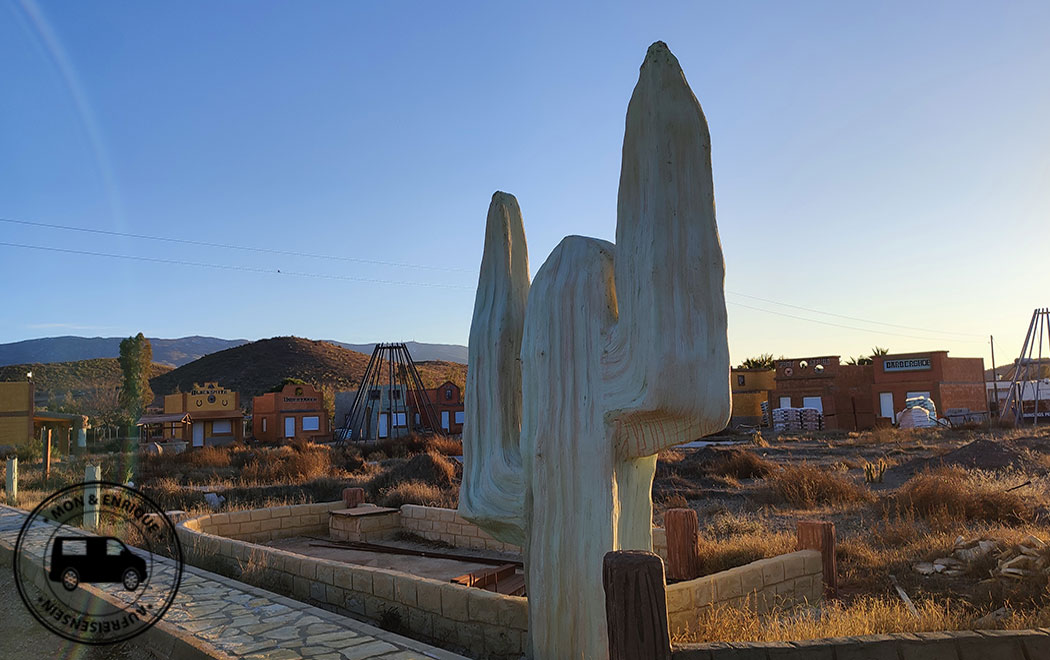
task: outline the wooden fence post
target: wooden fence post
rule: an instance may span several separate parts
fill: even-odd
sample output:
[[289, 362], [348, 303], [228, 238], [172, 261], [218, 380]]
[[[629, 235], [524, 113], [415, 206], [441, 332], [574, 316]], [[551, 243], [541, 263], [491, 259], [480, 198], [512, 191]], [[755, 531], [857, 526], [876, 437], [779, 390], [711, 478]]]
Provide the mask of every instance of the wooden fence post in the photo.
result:
[[[84, 500], [84, 514], [83, 525], [86, 530], [93, 530], [98, 526], [99, 520], [99, 508], [97, 503], [98, 499], [101, 495], [100, 486], [97, 484], [85, 487]], [[101, 467], [88, 465], [85, 470], [85, 482], [97, 481], [101, 480]], [[90, 500], [93, 495], [96, 501], [95, 505], [90, 505]]]
[[837, 592], [836, 543], [835, 525], [831, 522], [799, 520], [797, 524], [797, 550], [811, 549], [820, 551], [822, 556], [823, 572], [823, 579], [826, 597], [835, 597]]
[[699, 541], [698, 516], [695, 510], [687, 508], [674, 508], [666, 511], [664, 515], [664, 526], [667, 542], [667, 578], [677, 580], [688, 580], [698, 577], [700, 572], [700, 566], [698, 545]]
[[7, 503], [12, 506], [17, 506], [18, 488], [18, 461], [17, 457], [7, 458], [6, 469], [6, 482], [5, 484]]
[[603, 581], [605, 594], [610, 660], [634, 660], [642, 658], [657, 660], [671, 660], [671, 649], [666, 604], [663, 562], [656, 554], [642, 551], [612, 551], [605, 555], [603, 563]]
[[49, 477], [51, 460], [51, 428], [41, 428], [41, 434], [42, 452], [44, 475], [45, 479]]
[[346, 508], [354, 508], [364, 503], [365, 497], [363, 488], [356, 487], [354, 488], [345, 488], [342, 492], [342, 498]]

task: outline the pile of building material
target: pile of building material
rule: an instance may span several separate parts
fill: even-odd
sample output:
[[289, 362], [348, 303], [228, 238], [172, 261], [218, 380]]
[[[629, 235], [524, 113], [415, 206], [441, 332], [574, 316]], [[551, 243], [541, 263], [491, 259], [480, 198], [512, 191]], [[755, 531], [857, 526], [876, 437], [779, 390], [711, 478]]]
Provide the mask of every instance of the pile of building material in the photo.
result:
[[[905, 400], [905, 409], [897, 414], [897, 426], [902, 429], [915, 428], [931, 428], [936, 427], [942, 423], [937, 417], [935, 404], [928, 397], [912, 397]], [[947, 424], [946, 420], [943, 424]]]
[[1044, 541], [1030, 534], [1023, 543], [1001, 554], [998, 558], [998, 565], [991, 571], [992, 577], [1002, 577], [1017, 580], [1025, 580], [1033, 578], [1044, 578], [1050, 574], [1050, 549]]
[[777, 408], [772, 411], [773, 427], [775, 432], [819, 431], [824, 429], [824, 419], [823, 414], [818, 408]]
[[942, 574], [950, 576], [962, 575], [968, 572], [972, 565], [994, 554], [996, 559], [996, 566], [989, 571], [993, 579], [1004, 578], [1021, 581], [1035, 578], [1044, 579], [1050, 575], [1050, 546], [1037, 537], [1029, 535], [1023, 542], [1017, 545], [999, 550], [999, 544], [995, 540], [982, 538], [966, 539], [960, 535], [956, 540], [951, 556], [939, 558], [931, 562], [920, 562], [913, 565], [913, 570], [923, 575]]

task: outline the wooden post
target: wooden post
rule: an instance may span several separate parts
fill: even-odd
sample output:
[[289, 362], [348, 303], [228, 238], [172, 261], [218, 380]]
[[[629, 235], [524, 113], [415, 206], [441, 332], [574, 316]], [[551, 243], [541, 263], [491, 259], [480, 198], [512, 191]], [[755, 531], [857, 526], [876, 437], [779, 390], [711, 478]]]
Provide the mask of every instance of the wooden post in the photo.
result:
[[364, 488], [356, 487], [354, 488], [345, 488], [342, 493], [343, 502], [347, 508], [354, 508], [365, 502]]
[[603, 563], [603, 582], [605, 594], [610, 660], [635, 660], [641, 658], [657, 660], [671, 660], [671, 650], [666, 606], [664, 570], [662, 560], [653, 553], [641, 551], [612, 551], [605, 555]]
[[823, 570], [823, 578], [826, 597], [835, 597], [837, 593], [836, 544], [835, 524], [831, 522], [799, 520], [797, 524], [797, 550], [811, 549], [820, 551], [822, 556]]
[[[99, 518], [99, 511], [97, 503], [98, 499], [101, 496], [100, 487], [98, 484], [85, 487], [84, 516], [83, 525], [86, 530], [93, 530], [98, 526]], [[88, 465], [85, 470], [85, 482], [98, 481], [101, 479], [101, 467]], [[90, 502], [93, 496], [97, 504], [91, 506]]]
[[12, 506], [17, 506], [18, 486], [18, 461], [17, 457], [7, 458], [6, 469], [6, 482], [5, 484], [7, 503]]
[[688, 508], [674, 508], [666, 511], [664, 515], [664, 525], [667, 542], [667, 578], [677, 580], [688, 580], [698, 577], [700, 572], [700, 566], [698, 545], [699, 541], [698, 516], [695, 510]]
[[44, 474], [45, 479], [49, 477], [51, 458], [51, 429], [42, 427], [41, 432], [42, 454]]

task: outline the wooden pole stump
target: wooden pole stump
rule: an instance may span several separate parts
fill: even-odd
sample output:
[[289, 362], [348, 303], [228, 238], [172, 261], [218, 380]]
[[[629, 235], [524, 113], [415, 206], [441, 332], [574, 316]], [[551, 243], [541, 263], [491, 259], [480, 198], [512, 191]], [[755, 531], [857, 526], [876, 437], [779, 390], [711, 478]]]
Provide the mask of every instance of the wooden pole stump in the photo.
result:
[[51, 430], [48, 428], [41, 428], [42, 456], [45, 479], [49, 477], [51, 460]]
[[17, 506], [18, 491], [18, 461], [17, 457], [7, 458], [6, 471], [6, 482], [5, 484], [7, 503], [12, 506]]
[[667, 542], [667, 578], [677, 580], [688, 580], [698, 577], [700, 573], [698, 516], [695, 510], [687, 508], [674, 508], [666, 511], [664, 515], [664, 525]]
[[642, 551], [612, 551], [605, 555], [603, 565], [603, 583], [605, 591], [610, 660], [636, 660], [642, 658], [657, 660], [671, 660], [671, 650], [666, 605], [663, 562], [656, 554]]
[[[83, 524], [84, 528], [90, 531], [96, 529], [99, 523], [99, 510], [98, 501], [101, 494], [100, 486], [96, 483], [85, 487], [84, 501]], [[97, 466], [87, 465], [85, 469], [85, 482], [93, 482], [101, 480], [101, 466]], [[91, 504], [93, 499], [96, 504]]]
[[836, 541], [835, 525], [831, 522], [817, 521], [797, 521], [797, 550], [809, 549], [821, 551], [823, 567], [823, 579], [826, 597], [835, 597], [837, 592]]
[[363, 488], [356, 487], [354, 488], [345, 488], [342, 493], [342, 498], [346, 508], [354, 508], [364, 503], [365, 497]]

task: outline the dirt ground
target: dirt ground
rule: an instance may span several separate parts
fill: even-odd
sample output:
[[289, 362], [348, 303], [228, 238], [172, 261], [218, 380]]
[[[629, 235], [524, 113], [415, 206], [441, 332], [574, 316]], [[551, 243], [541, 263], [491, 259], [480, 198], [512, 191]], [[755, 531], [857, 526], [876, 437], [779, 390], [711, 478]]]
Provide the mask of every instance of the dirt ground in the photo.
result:
[[[1006, 594], [988, 600], [989, 570], [995, 563], [970, 569], [964, 576], [918, 575], [913, 565], [951, 555], [956, 537], [998, 539], [998, 552], [1031, 534], [1050, 543], [1050, 482], [1045, 478], [1050, 465], [1050, 426], [1033, 429], [886, 431], [863, 433], [827, 433], [802, 437], [783, 436], [730, 447], [677, 448], [660, 460], [653, 488], [656, 522], [660, 525], [666, 508], [687, 506], [698, 511], [702, 542], [710, 548], [738, 547], [741, 562], [790, 546], [799, 519], [816, 519], [835, 522], [838, 542], [841, 592], [846, 598], [871, 595], [897, 598], [889, 577], [894, 574], [914, 598], [959, 599], [981, 611], [996, 607], [1012, 594], [1030, 601], [1027, 610], [1050, 602], [1044, 579], [1021, 593], [1008, 580]], [[933, 516], [912, 510], [889, 510], [889, 505], [915, 477], [946, 466], [979, 482], [978, 491], [1017, 496], [1029, 513], [1022, 519], [956, 516]], [[719, 473], [718, 463], [737, 452], [751, 453], [775, 473], [781, 467], [808, 466], [856, 485], [864, 495], [856, 500], [801, 506], [777, 499], [770, 485], [771, 477], [736, 478]], [[880, 483], [866, 483], [865, 467], [882, 464], [886, 468]]]
[[8, 567], [0, 567], [0, 617], [3, 633], [0, 637], [0, 658], [75, 658], [79, 660], [161, 660], [156, 656], [132, 641], [110, 646], [92, 646], [76, 644], [61, 638], [45, 628], [30, 614], [19, 597], [12, 573]]
[[[303, 555], [371, 567], [402, 571], [410, 574], [447, 582], [456, 577], [475, 571], [494, 567], [488, 563], [478, 563], [441, 558], [373, 552], [335, 546], [339, 543], [308, 537], [293, 537], [273, 541], [266, 545]], [[383, 545], [398, 547], [424, 552], [433, 552], [454, 553], [458, 555], [470, 555], [469, 551], [460, 549], [442, 550], [412, 542], [392, 540], [382, 542]]]

